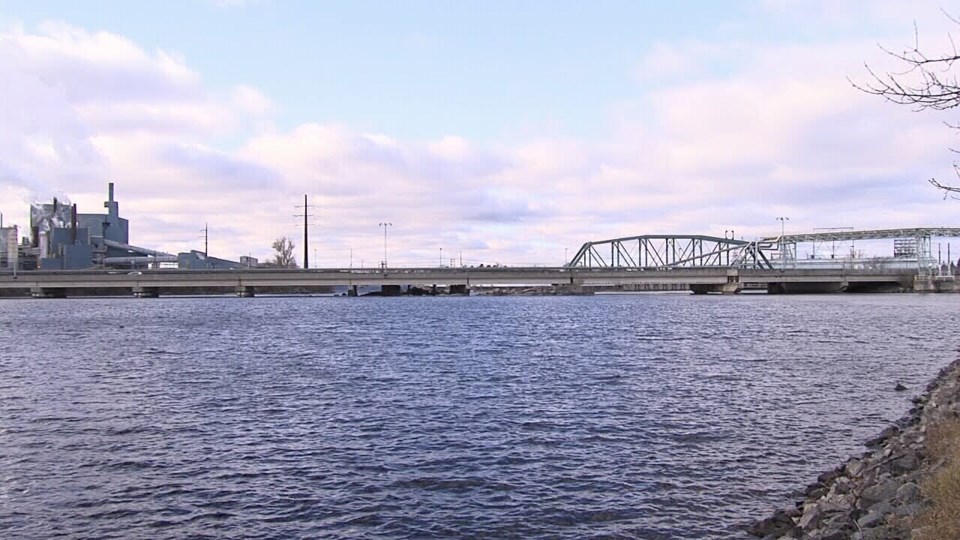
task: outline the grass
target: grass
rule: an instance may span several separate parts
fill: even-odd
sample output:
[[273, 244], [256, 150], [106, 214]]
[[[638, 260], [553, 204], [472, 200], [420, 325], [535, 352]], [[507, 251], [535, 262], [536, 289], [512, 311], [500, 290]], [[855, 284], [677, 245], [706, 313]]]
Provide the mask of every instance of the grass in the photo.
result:
[[933, 540], [960, 539], [960, 418], [948, 418], [940, 421], [928, 427], [926, 441], [932, 462], [944, 461], [944, 465], [936, 470], [920, 484], [924, 495], [931, 504], [914, 518], [912, 525], [916, 529], [913, 538], [920, 540]]

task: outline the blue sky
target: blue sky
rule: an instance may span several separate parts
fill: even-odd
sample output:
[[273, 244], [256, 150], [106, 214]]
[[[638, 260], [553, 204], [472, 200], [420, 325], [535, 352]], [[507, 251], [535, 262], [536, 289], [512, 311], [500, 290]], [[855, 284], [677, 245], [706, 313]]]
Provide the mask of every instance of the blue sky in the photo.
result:
[[196, 247], [196, 231], [211, 223], [211, 247], [219, 256], [269, 255], [269, 245], [279, 234], [299, 238], [294, 206], [310, 193], [317, 215], [312, 226], [319, 264], [338, 267], [353, 259], [377, 261], [378, 222], [391, 221], [399, 261], [423, 264], [442, 248], [476, 262], [557, 264], [584, 241], [646, 233], [768, 234], [777, 228], [776, 216], [788, 215], [797, 231], [829, 226], [888, 227], [950, 224], [956, 209], [927, 187], [926, 178], [952, 179], [952, 133], [941, 125], [946, 116], [912, 113], [858, 92], [846, 80], [866, 77], [863, 65], [890, 66], [877, 44], [898, 48], [912, 42], [915, 22], [929, 48], [942, 47], [952, 27], [935, 2], [763, 0], [728, 2], [379, 2], [195, 0], [156, 2], [0, 1], [0, 70], [12, 74], [0, 97], [0, 212], [26, 227], [26, 204], [35, 199], [65, 194], [90, 213], [101, 206], [107, 180], [115, 180], [122, 213], [133, 221], [133, 243], [173, 251]]
[[[281, 105], [280, 124], [289, 128], [308, 118], [344, 122], [362, 129], [386, 131], [394, 135], [427, 138], [441, 136], [453, 129], [464, 136], [490, 140], [518, 135], [517, 130], [557, 130], [576, 134], [601, 131], [610, 104], [631, 98], [645, 82], [636, 68], [648, 48], [655, 41], [723, 33], [717, 21], [750, 19], [750, 3], [695, 2], [658, 4], [626, 1], [593, 3], [538, 1], [516, 2], [342, 2], [294, 1], [208, 2], [195, 0], [167, 2], [23, 2], [3, 19], [35, 26], [47, 20], [62, 20], [92, 30], [103, 30], [131, 37], [144, 48], [178, 51], [211, 87], [229, 87], [240, 82], [252, 83]], [[768, 39], [774, 28], [743, 25], [759, 39]]]

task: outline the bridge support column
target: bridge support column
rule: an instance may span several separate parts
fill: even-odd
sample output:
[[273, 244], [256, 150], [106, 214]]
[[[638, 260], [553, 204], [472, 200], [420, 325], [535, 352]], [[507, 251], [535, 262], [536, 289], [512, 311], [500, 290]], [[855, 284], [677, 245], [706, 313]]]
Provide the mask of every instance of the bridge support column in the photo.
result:
[[454, 295], [469, 295], [469, 287], [465, 284], [457, 284], [455, 285], [451, 284], [449, 290], [449, 294]]
[[[689, 285], [689, 289], [696, 295], [699, 295], [711, 293], [727, 293], [727, 287], [733, 284], [728, 284], [723, 285], [711, 284], [693, 284]], [[739, 292], [737, 290], [731, 292]]]
[[133, 287], [132, 292], [135, 298], [159, 298], [159, 291], [157, 288], [149, 287]]
[[255, 288], [252, 286], [248, 286], [238, 285], [235, 290], [237, 297], [244, 298], [250, 298], [255, 296]]
[[767, 294], [786, 294], [787, 292], [786, 284], [778, 282], [771, 282], [767, 284]]
[[381, 294], [384, 296], [400, 296], [402, 293], [402, 289], [400, 285], [381, 285]]
[[953, 275], [939, 275], [934, 277], [933, 282], [935, 292], [955, 292], [956, 288], [955, 279]]
[[30, 293], [33, 298], [60, 298], [58, 299], [66, 298], [66, 290], [62, 288], [53, 288], [31, 287]]
[[697, 295], [701, 295], [709, 293], [711, 289], [711, 285], [701, 284], [691, 284], [689, 287], [693, 294]]
[[358, 286], [356, 285], [352, 285], [348, 288], [347, 295], [347, 296], [352, 297], [357, 297], [358, 295]]
[[914, 284], [913, 286], [914, 292], [953, 292], [957, 289], [954, 276], [931, 276], [917, 275], [914, 279]]
[[721, 291], [724, 294], [738, 294], [742, 291], [742, 286], [740, 282], [728, 282], [722, 286]]

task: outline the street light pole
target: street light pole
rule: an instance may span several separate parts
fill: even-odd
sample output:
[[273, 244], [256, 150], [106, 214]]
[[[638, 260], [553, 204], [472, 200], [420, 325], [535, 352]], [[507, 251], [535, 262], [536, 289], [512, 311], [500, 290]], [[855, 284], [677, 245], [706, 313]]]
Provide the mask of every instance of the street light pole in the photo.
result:
[[384, 233], [384, 251], [383, 268], [386, 269], [387, 267], [387, 228], [393, 225], [392, 223], [388, 222], [381, 222], [379, 225], [383, 227]]
[[443, 248], [441, 247], [439, 248], [440, 254], [440, 266], [442, 269], [443, 265]]
[[781, 256], [781, 272], [785, 269], [786, 264], [786, 260], [785, 245], [783, 238], [785, 233], [785, 221], [789, 221], [789, 217], [777, 217], [776, 219], [781, 222], [781, 235], [779, 239], [780, 248]]
[[308, 199], [307, 194], [304, 194], [304, 264], [304, 269], [309, 269], [309, 257], [308, 259], [309, 252], [308, 229]]
[[[735, 240], [735, 230], [725, 230], [724, 239], [728, 239]], [[730, 253], [731, 249], [729, 245], [725, 248], [726, 253], [727, 265], [728, 267], [730, 264]]]

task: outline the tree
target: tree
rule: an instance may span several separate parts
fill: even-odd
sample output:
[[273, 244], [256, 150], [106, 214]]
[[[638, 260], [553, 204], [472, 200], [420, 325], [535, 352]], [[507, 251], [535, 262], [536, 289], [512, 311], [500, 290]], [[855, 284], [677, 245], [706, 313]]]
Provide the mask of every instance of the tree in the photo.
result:
[[[866, 64], [867, 70], [872, 80], [866, 85], [852, 84], [857, 88], [867, 93], [880, 96], [895, 104], [912, 106], [916, 111], [931, 110], [940, 111], [952, 109], [960, 106], [960, 81], [953, 70], [954, 64], [960, 61], [960, 53], [949, 35], [951, 46], [947, 52], [931, 55], [921, 50], [916, 26], [914, 32], [914, 45], [899, 53], [883, 47], [881, 49], [904, 66], [904, 70], [879, 74]], [[960, 193], [960, 187], [944, 184], [933, 178], [928, 181], [938, 189], [943, 190], [945, 197], [954, 193]], [[959, 20], [945, 13], [952, 23], [960, 25]], [[948, 124], [949, 128], [960, 130], [960, 124]], [[955, 161], [954, 168], [960, 177], [960, 166]]]
[[271, 246], [275, 251], [275, 255], [271, 263], [276, 266], [283, 268], [298, 268], [296, 260], [293, 254], [295, 247], [295, 243], [289, 238], [285, 236], [276, 239]]

